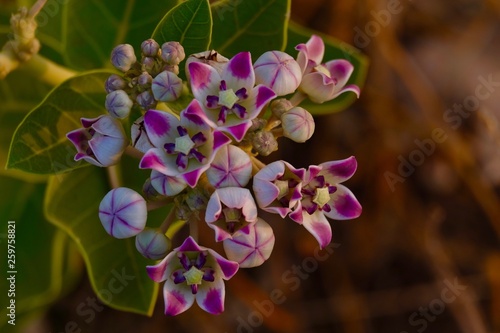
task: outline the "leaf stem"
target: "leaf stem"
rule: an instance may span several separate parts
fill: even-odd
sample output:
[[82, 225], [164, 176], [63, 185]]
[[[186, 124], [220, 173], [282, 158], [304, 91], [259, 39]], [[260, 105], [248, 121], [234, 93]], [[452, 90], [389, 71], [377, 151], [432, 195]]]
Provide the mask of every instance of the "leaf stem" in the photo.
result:
[[20, 65], [20, 69], [24, 70], [40, 80], [49, 84], [53, 86], [57, 86], [68, 79], [78, 74], [77, 72], [56, 63], [38, 54], [36, 54], [28, 61]]

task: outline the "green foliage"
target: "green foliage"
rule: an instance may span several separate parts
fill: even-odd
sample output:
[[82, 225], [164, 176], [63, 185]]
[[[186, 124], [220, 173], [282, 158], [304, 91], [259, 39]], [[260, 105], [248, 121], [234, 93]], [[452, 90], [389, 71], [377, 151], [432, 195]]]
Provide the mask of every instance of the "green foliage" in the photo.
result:
[[45, 201], [45, 212], [47, 217], [53, 224], [62, 229], [76, 242], [85, 261], [90, 280], [94, 289], [101, 300], [113, 308], [147, 315], [151, 315], [157, 297], [158, 285], [147, 276], [145, 266], [150, 263], [139, 254], [135, 247], [134, 239], [115, 239], [106, 233], [98, 218], [98, 208], [101, 200], [109, 189], [106, 179], [104, 170], [99, 168], [84, 168], [62, 175], [52, 176], [49, 181]]
[[147, 38], [147, 32], [152, 31], [165, 13], [177, 4], [179, 0], [148, 1], [147, 4], [138, 0], [108, 0], [104, 1], [98, 0], [88, 1], [67, 1], [62, 10], [61, 40], [63, 56], [67, 65], [77, 69], [92, 69], [109, 66], [109, 56], [113, 48], [118, 44], [127, 43], [132, 45], [138, 53], [141, 42]]
[[[366, 78], [369, 62], [368, 58], [350, 45], [334, 38], [322, 34], [312, 30], [302, 27], [295, 23], [291, 22], [288, 29], [288, 44], [286, 50], [290, 55], [294, 56], [299, 52], [294, 49], [296, 45], [307, 42], [313, 33], [321, 36], [325, 43], [325, 52], [323, 60], [324, 62], [335, 59], [345, 59], [351, 62], [354, 66], [354, 71], [348, 83], [349, 84], [355, 84], [362, 88]], [[343, 94], [331, 101], [320, 104], [311, 103], [308, 99], [300, 105], [313, 114], [316, 115], [328, 114], [344, 110], [356, 100], [355, 93], [348, 92]]]
[[[21, 316], [31, 311], [38, 310], [48, 305], [60, 296], [62, 292], [77, 282], [76, 275], [81, 272], [80, 260], [69, 238], [61, 231], [49, 224], [43, 216], [43, 205], [45, 185], [28, 183], [10, 177], [0, 176], [0, 181], [2, 188], [0, 195], [0, 216], [2, 228], [0, 232], [0, 245], [6, 257], [0, 264], [1, 272], [18, 271], [15, 275], [15, 287], [16, 325], [20, 324], [17, 317]], [[9, 230], [15, 230], [15, 243], [10, 244], [15, 247], [15, 261], [7, 261]], [[6, 307], [2, 307], [0, 314], [0, 327], [5, 326], [8, 319]], [[0, 289], [7, 292], [10, 288], [5, 277], [0, 280]], [[15, 221], [14, 229], [8, 227], [7, 221]], [[15, 267], [8, 267], [11, 263]]]
[[[208, 0], [189, 0], [179, 4], [166, 14], [157, 26], [151, 37], [156, 40], [160, 45], [169, 41], [178, 41], [184, 48], [186, 55], [201, 52], [207, 50], [211, 40], [212, 30], [212, 21], [210, 7]], [[185, 79], [184, 68], [185, 61], [180, 64], [180, 77]]]
[[239, 52], [246, 50], [252, 52], [254, 57], [258, 57], [263, 53], [270, 50], [283, 50], [286, 45], [286, 34], [288, 21], [290, 14], [290, 0], [254, 0], [250, 1], [240, 0], [221, 0], [212, 5], [212, 12], [214, 24], [211, 48], [216, 50], [223, 55], [227, 57], [231, 57]]
[[101, 71], [85, 73], [70, 79], [54, 89], [39, 106], [29, 113], [19, 126], [14, 135], [9, 154], [7, 167], [40, 174], [53, 174], [89, 165], [88, 163], [74, 162], [73, 157], [75, 153], [75, 149], [71, 142], [65, 137], [68, 132], [82, 126], [79, 120], [82, 117], [92, 118], [105, 113], [104, 103], [106, 94], [102, 84], [110, 73]]

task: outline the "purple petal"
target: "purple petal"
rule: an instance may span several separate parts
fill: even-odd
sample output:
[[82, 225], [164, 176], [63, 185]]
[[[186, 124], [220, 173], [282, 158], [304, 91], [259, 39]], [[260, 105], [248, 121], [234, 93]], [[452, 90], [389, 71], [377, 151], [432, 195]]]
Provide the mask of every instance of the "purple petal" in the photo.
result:
[[165, 143], [174, 141], [177, 134], [177, 128], [180, 124], [179, 120], [171, 114], [163, 111], [154, 110], [150, 110], [145, 113], [144, 118], [144, 125], [148, 136], [153, 145], [158, 148], [162, 148]]
[[209, 167], [207, 163], [206, 167], [201, 168], [193, 170], [193, 171], [186, 172], [179, 176], [184, 179], [184, 180], [191, 188], [195, 187], [199, 179], [205, 170], [205, 169]]
[[176, 167], [175, 162], [173, 164], [161, 150], [157, 148], [154, 148], [147, 151], [141, 160], [139, 166], [142, 169], [151, 169], [156, 170], [166, 175], [175, 176], [179, 174], [179, 172]]
[[172, 251], [162, 260], [159, 263], [155, 265], [146, 266], [147, 273], [148, 275], [153, 281], [158, 282], [162, 282], [168, 279], [169, 276], [172, 269], [169, 265], [175, 257], [175, 253], [176, 252]]
[[213, 146], [214, 151], [230, 143], [231, 141], [231, 139], [229, 138], [223, 133], [219, 131], [214, 131], [214, 148]]
[[316, 103], [322, 103], [331, 100], [333, 96], [336, 91], [336, 86], [335, 82], [330, 79], [327, 75], [321, 72], [313, 72], [303, 76], [299, 89], [306, 94], [307, 94], [310, 100]]
[[174, 316], [179, 314], [185, 311], [191, 307], [194, 302], [195, 297], [190, 291], [186, 284], [182, 284], [176, 285], [173, 281], [169, 279], [165, 283], [163, 291], [164, 293], [165, 311], [165, 315]]
[[200, 247], [196, 242], [191, 236], [188, 236], [182, 244], [182, 245], [175, 250], [183, 252], [190, 251], [201, 252], [205, 248]]
[[319, 244], [320, 248], [324, 248], [331, 242], [332, 236], [332, 232], [331, 227], [328, 221], [321, 211], [316, 211], [312, 216], [303, 211], [303, 221], [302, 225], [315, 237]]
[[354, 66], [348, 61], [344, 59], [339, 59], [335, 60], [329, 61], [324, 65], [330, 72], [332, 78], [336, 80], [336, 84], [339, 88], [345, 86], [350, 77], [354, 70]]
[[327, 162], [320, 164], [319, 167], [321, 167], [321, 174], [324, 175], [326, 181], [330, 184], [336, 184], [341, 183], [351, 178], [355, 172], [357, 168], [357, 162], [355, 156], [350, 157], [342, 160]]
[[212, 67], [206, 64], [197, 62], [191, 62], [188, 66], [188, 70], [192, 81], [190, 81], [193, 94], [197, 100], [203, 103], [206, 101], [207, 96], [212, 95], [217, 96], [219, 91], [218, 87], [220, 83], [221, 79], [219, 73]]
[[276, 95], [273, 90], [269, 88], [262, 85], [260, 85], [255, 88], [256, 90], [256, 99], [255, 108], [259, 110], [259, 111], [270, 101], [274, 98], [276, 97]]
[[257, 208], [254, 200], [249, 190], [245, 188], [233, 187], [227, 187], [225, 188], [216, 189], [214, 193], [217, 192], [218, 197], [221, 202], [226, 206], [230, 208], [236, 208], [241, 209], [246, 221], [251, 222], [256, 221], [257, 217]]
[[221, 275], [220, 276], [225, 280], [229, 279], [235, 275], [239, 268], [239, 266], [237, 262], [232, 261], [228, 260], [213, 250], [209, 249], [208, 250], [215, 260], [218, 266], [218, 269], [216, 269], [216, 273]]
[[237, 125], [224, 127], [219, 127], [220, 130], [228, 133], [232, 135], [237, 142], [239, 142], [243, 139], [246, 134], [246, 133], [253, 123], [249, 120], [244, 122]]
[[236, 91], [242, 88], [249, 90], [254, 86], [255, 82], [255, 77], [253, 68], [252, 64], [251, 55], [249, 52], [240, 52], [233, 57], [229, 62], [225, 68], [222, 73], [222, 80], [226, 81], [227, 87]]
[[200, 288], [196, 296], [197, 304], [205, 311], [211, 314], [217, 315], [222, 313], [224, 310], [224, 306], [225, 290], [223, 281], [219, 278], [212, 283], [203, 283]]
[[332, 209], [330, 212], [325, 212], [326, 216], [332, 219], [339, 220], [353, 219], [358, 217], [361, 215], [362, 209], [361, 205], [356, 198], [352, 192], [346, 187], [342, 185], [337, 185], [337, 191], [331, 195], [331, 199], [328, 203]]

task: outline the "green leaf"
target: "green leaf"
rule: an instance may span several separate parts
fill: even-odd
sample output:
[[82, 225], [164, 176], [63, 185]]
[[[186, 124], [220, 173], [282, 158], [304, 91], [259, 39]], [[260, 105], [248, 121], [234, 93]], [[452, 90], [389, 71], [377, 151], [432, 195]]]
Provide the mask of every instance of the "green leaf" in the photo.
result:
[[[346, 43], [329, 36], [323, 35], [320, 33], [300, 26], [291, 21], [288, 29], [288, 43], [286, 52], [295, 57], [299, 51], [295, 51], [295, 46], [308, 41], [312, 34], [320, 35], [323, 39], [325, 43], [325, 52], [323, 62], [335, 59], [345, 59], [351, 62], [354, 66], [354, 70], [347, 84], [357, 84], [361, 89], [364, 85], [369, 65], [369, 59], [352, 46]], [[342, 94], [333, 100], [322, 104], [314, 104], [307, 99], [300, 105], [315, 115], [328, 114], [341, 111], [345, 109], [353, 103], [356, 99], [355, 93], [349, 92]]]
[[[12, 176], [26, 181], [37, 182], [46, 180], [47, 177], [25, 172], [18, 170], [5, 170], [10, 143], [15, 130], [29, 111], [41, 102], [50, 89], [47, 85], [39, 81], [35, 81], [26, 73], [22, 71], [15, 71], [10, 74], [4, 80], [0, 80], [0, 99], [2, 102], [2, 107], [0, 110], [0, 175]], [[30, 82], [30, 89], [26, 89], [26, 82]]]
[[[160, 45], [169, 41], [177, 41], [184, 47], [185, 53], [188, 57], [191, 54], [201, 52], [207, 50], [211, 40], [212, 30], [212, 20], [210, 6], [207, 0], [188, 0], [175, 7], [166, 14], [157, 26], [151, 37], [156, 40]], [[185, 60], [179, 65], [180, 71], [179, 77], [185, 79], [184, 70], [184, 66]]]
[[109, 56], [113, 48], [118, 44], [127, 43], [133, 46], [139, 55], [141, 42], [148, 38], [148, 33], [153, 30], [165, 13], [178, 4], [178, 0], [145, 1], [133, 0], [124, 1], [120, 0], [92, 0], [88, 1], [67, 1], [62, 10], [63, 19], [61, 32], [62, 48], [66, 64], [77, 69], [92, 69], [101, 67], [110, 66]]
[[157, 298], [158, 284], [154, 283], [147, 275], [145, 266], [151, 264], [137, 252], [133, 238], [125, 239], [115, 239], [106, 233], [98, 217], [98, 208], [101, 200], [109, 190], [106, 179], [104, 169], [95, 167], [76, 170], [67, 174], [56, 176], [50, 178], [46, 194], [45, 209], [46, 215], [49, 220], [64, 231], [76, 242], [85, 261], [91, 283], [98, 297], [106, 304], [117, 309], [151, 316]]
[[[82, 267], [78, 254], [73, 250], [71, 241], [66, 235], [47, 222], [43, 215], [43, 202], [46, 185], [26, 183], [10, 177], [0, 176], [2, 191], [0, 195], [0, 217], [2, 227], [0, 233], [0, 245], [5, 256], [0, 265], [1, 272], [15, 271], [15, 288], [16, 326], [19, 326], [19, 316], [37, 311], [55, 301], [66, 290], [76, 282]], [[0, 310], [0, 327], [7, 325], [6, 321], [11, 319], [7, 316], [6, 306]], [[8, 243], [15, 252], [15, 261], [9, 262], [7, 257], [8, 253]], [[7, 285], [8, 281], [4, 277], [0, 282], [0, 289], [7, 292], [11, 287]], [[15, 238], [9, 237], [14, 234]], [[7, 277], [12, 274], [7, 273]]]
[[10, 148], [7, 167], [40, 174], [53, 174], [89, 165], [86, 162], [74, 162], [73, 158], [76, 152], [75, 148], [65, 135], [72, 130], [81, 127], [80, 117], [93, 118], [105, 113], [104, 103], [106, 94], [103, 87], [104, 82], [110, 73], [102, 71], [87, 72], [87, 73], [71, 78], [52, 90], [42, 103], [29, 113], [16, 130]]
[[267, 51], [276, 50], [283, 50], [286, 45], [286, 34], [290, 11], [290, 0], [254, 0], [250, 1], [240, 0], [223, 0], [217, 2], [212, 5], [212, 12], [214, 24], [212, 42], [211, 48], [214, 49], [226, 57], [231, 57], [240, 52], [245, 51], [249, 51], [256, 57]]

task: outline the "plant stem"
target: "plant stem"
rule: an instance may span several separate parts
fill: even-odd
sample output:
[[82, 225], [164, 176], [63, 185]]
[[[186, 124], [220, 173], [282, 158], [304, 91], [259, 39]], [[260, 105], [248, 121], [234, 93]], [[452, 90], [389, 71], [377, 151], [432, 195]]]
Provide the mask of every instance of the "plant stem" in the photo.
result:
[[147, 202], [147, 210], [150, 211], [158, 209], [167, 205], [171, 203], [173, 198], [167, 197], [164, 199], [153, 201], [151, 201]]
[[190, 235], [197, 243], [198, 241], [199, 230], [198, 225], [198, 218], [190, 218], [189, 221]]
[[106, 167], [107, 174], [108, 176], [108, 180], [111, 187], [113, 189], [120, 187], [121, 182], [120, 182], [118, 174], [119, 171], [117, 165], [111, 165], [113, 166]]
[[36, 53], [30, 60], [25, 63], [21, 64], [20, 69], [24, 70], [40, 80], [49, 84], [53, 86], [57, 86], [68, 79], [78, 74], [78, 73], [66, 67], [60, 65]]
[[175, 209], [171, 209], [164, 221], [162, 223], [159, 229], [160, 229], [161, 232], [165, 234], [167, 231], [170, 225], [173, 221], [175, 216]]
[[125, 150], [125, 154], [126, 154], [134, 158], [141, 159], [144, 155], [144, 153], [143, 153], [134, 147], [130, 146], [127, 146]]

